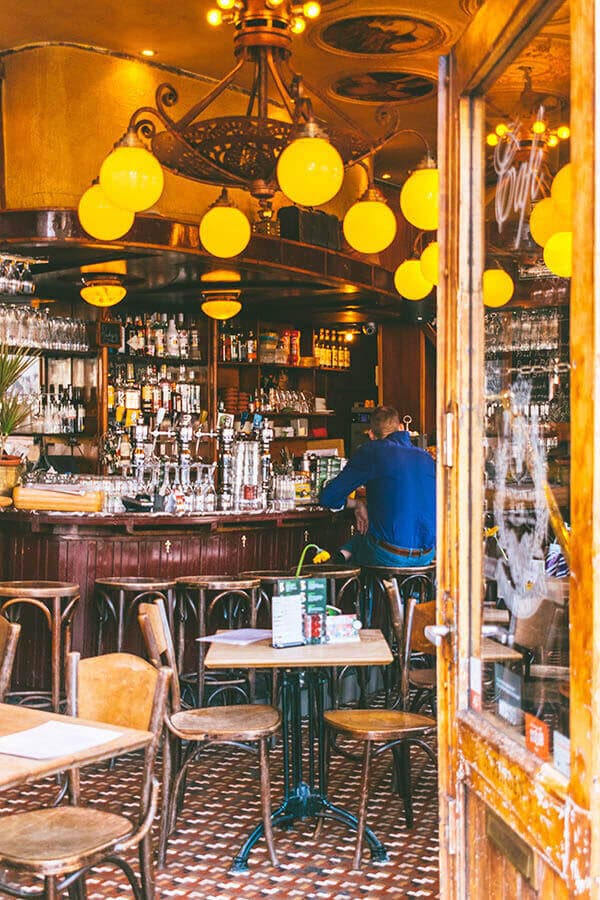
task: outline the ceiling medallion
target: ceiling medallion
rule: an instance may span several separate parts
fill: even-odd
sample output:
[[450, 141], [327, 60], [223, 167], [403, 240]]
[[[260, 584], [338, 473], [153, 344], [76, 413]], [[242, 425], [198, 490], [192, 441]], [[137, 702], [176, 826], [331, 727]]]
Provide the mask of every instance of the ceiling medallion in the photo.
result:
[[471, 16], [475, 15], [475, 14], [483, 4], [484, 0], [459, 0], [459, 5], [462, 10], [466, 15]]
[[445, 42], [447, 36], [442, 26], [436, 22], [424, 20], [410, 16], [383, 14], [350, 17], [336, 21], [324, 28], [320, 35], [320, 40], [326, 47], [345, 53], [365, 55], [407, 54], [433, 49]]
[[386, 72], [377, 71], [351, 74], [338, 79], [331, 87], [332, 92], [339, 97], [357, 102], [370, 103], [380, 103], [393, 102], [397, 104], [409, 103], [424, 99], [435, 94], [437, 86], [434, 80], [423, 75], [407, 72]]
[[[379, 135], [368, 134], [332, 101], [290, 66], [292, 35], [304, 31], [303, 9], [307, 18], [312, 17], [306, 10], [319, 4], [309, 2], [298, 8], [291, 0], [242, 0], [234, 5], [224, 0], [217, 0], [220, 10], [213, 10], [212, 24], [229, 23], [234, 26], [235, 65], [206, 95], [186, 111], [178, 110], [179, 96], [172, 84], [164, 83], [157, 88], [154, 107], [141, 107], [131, 116], [128, 133], [141, 140], [163, 167], [187, 178], [227, 188], [245, 188], [265, 206], [278, 189], [276, 173], [277, 161], [283, 150], [303, 131], [310, 130], [312, 135], [323, 134], [338, 151], [345, 166], [376, 152], [397, 130], [397, 120], [392, 117], [380, 119], [388, 131]], [[210, 106], [230, 87], [250, 70], [251, 86], [245, 115], [209, 116]], [[317, 98], [331, 117], [325, 122], [314, 115], [311, 98]], [[270, 118], [269, 108], [275, 102], [284, 112], [283, 118]]]

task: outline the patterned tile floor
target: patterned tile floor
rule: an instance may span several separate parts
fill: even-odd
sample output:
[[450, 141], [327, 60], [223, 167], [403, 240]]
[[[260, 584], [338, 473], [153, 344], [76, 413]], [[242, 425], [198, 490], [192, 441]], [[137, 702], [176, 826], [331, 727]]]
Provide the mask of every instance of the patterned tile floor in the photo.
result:
[[[157, 874], [157, 894], [163, 898], [201, 898], [205, 900], [253, 900], [336, 900], [438, 897], [438, 815], [435, 770], [421, 754], [414, 760], [413, 774], [418, 777], [414, 797], [414, 829], [405, 828], [402, 800], [391, 791], [391, 754], [385, 754], [374, 763], [369, 823], [388, 849], [389, 862], [373, 864], [366, 852], [361, 873], [352, 870], [354, 835], [344, 827], [327, 821], [317, 842], [313, 837], [313, 825], [309, 820], [296, 824], [292, 830], [274, 832], [281, 869], [272, 868], [262, 840], [251, 853], [249, 873], [242, 875], [228, 875], [228, 864], [259, 817], [258, 767], [255, 757], [234, 748], [210, 748], [192, 769], [183, 812], [170, 842], [166, 870]], [[122, 797], [124, 809], [134, 810], [140, 769], [140, 756], [133, 755], [120, 759], [112, 772], [104, 766], [86, 770], [82, 782], [82, 801], [117, 811]], [[351, 811], [357, 810], [360, 764], [335, 755], [332, 759], [330, 798]], [[56, 784], [49, 781], [0, 794], [0, 814], [47, 804], [55, 794]], [[105, 900], [131, 896], [130, 889], [120, 871], [104, 866], [88, 875], [88, 900]], [[275, 806], [281, 795], [281, 752], [277, 747], [272, 754], [273, 801]]]

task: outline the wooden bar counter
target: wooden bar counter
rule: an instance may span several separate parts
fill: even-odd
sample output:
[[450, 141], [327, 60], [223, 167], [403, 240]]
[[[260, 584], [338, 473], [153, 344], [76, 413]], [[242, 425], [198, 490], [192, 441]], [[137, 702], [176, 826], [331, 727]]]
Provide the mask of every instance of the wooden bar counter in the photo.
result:
[[[244, 570], [289, 568], [297, 562], [302, 548], [309, 541], [333, 551], [349, 537], [354, 516], [345, 512], [334, 514], [327, 510], [310, 508], [293, 511], [248, 514], [168, 515], [160, 513], [70, 513], [5, 510], [0, 512], [0, 580], [53, 580], [77, 582], [81, 590], [81, 600], [73, 622], [73, 648], [86, 656], [95, 654], [97, 626], [93, 593], [95, 578], [115, 576], [142, 576], [166, 579], [199, 574], [237, 574]], [[44, 619], [34, 612], [23, 614], [23, 624], [13, 679], [13, 688], [26, 689], [46, 687], [49, 679], [49, 637]], [[129, 644], [129, 649], [140, 650], [141, 644]]]

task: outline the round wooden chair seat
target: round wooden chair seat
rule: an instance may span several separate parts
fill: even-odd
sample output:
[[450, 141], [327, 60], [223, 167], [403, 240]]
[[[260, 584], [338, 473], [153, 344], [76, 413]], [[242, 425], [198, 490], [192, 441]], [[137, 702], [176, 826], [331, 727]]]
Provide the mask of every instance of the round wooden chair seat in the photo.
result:
[[246, 591], [260, 588], [260, 582], [258, 578], [244, 579], [232, 577], [228, 578], [224, 578], [220, 576], [208, 576], [204, 579], [196, 583], [196, 586], [212, 591], [237, 591], [235, 590]]
[[227, 581], [234, 580], [234, 576], [227, 574], [218, 574], [216, 575], [192, 575], [179, 577], [175, 580], [177, 587], [188, 587], [193, 588], [204, 587], [208, 580]]
[[79, 595], [80, 588], [78, 584], [66, 582], [56, 581], [21, 580], [19, 581], [6, 581], [0, 582], [0, 597], [28, 597], [36, 599], [46, 599], [60, 596], [65, 598]]
[[361, 567], [342, 567], [329, 564], [313, 565], [311, 563], [303, 573], [304, 576], [309, 575], [310, 577], [343, 578], [352, 578], [359, 577], [361, 573]]
[[134, 830], [133, 824], [123, 816], [89, 807], [62, 806], [56, 808], [42, 809], [5, 816], [0, 819], [0, 867], [6, 862], [20, 869], [29, 869], [39, 874], [51, 875], [77, 868], [77, 858], [98, 852], [101, 857], [104, 850]]
[[281, 719], [279, 711], [272, 706], [259, 704], [200, 708], [178, 712], [171, 717], [170, 722], [176, 732], [186, 739], [200, 741], [254, 741], [270, 736], [279, 730]]
[[432, 689], [436, 686], [436, 670], [432, 668], [411, 668], [409, 675], [409, 682], [414, 685], [423, 690]]
[[360, 709], [341, 709], [324, 712], [324, 719], [327, 725], [337, 731], [347, 735], [352, 738], [365, 741], [388, 741], [398, 739], [411, 733], [423, 732], [436, 726], [436, 722], [433, 718], [414, 713], [403, 712], [383, 709], [364, 710]]
[[392, 576], [396, 576], [402, 578], [411, 576], [426, 576], [435, 572], [436, 568], [436, 562], [434, 559], [430, 564], [423, 566], [382, 566], [366, 565], [362, 567], [363, 572], [370, 573], [381, 578]]
[[95, 584], [104, 588], [122, 590], [133, 592], [158, 591], [168, 591], [175, 587], [175, 580], [161, 580], [148, 577], [110, 577], [104, 578], [96, 579]]

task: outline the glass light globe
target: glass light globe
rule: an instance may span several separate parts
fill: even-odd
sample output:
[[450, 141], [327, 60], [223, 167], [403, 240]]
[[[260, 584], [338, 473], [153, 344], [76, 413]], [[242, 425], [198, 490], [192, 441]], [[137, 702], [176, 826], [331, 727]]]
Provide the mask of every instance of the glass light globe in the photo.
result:
[[297, 35], [304, 33], [306, 27], [306, 23], [304, 19], [299, 16], [295, 16], [291, 21], [291, 32]]
[[397, 229], [397, 221], [393, 212], [383, 200], [360, 200], [352, 205], [346, 214], [343, 221], [343, 232], [348, 243], [357, 251], [363, 253], [377, 253], [387, 248], [393, 242]]
[[206, 300], [201, 304], [201, 308], [204, 313], [211, 318], [221, 320], [225, 320], [234, 316], [241, 310], [242, 306], [241, 302], [237, 299], [225, 297], [220, 297]]
[[439, 245], [437, 241], [432, 241], [423, 251], [420, 258], [420, 263], [421, 271], [424, 277], [435, 285], [437, 285], [439, 280]]
[[549, 238], [544, 249], [544, 261], [547, 267], [557, 276], [567, 278], [572, 276], [572, 231], [562, 231], [554, 234]]
[[489, 133], [486, 138], [486, 142], [488, 146], [493, 147], [497, 146], [499, 142], [498, 136], [494, 133]]
[[483, 301], [485, 306], [492, 308], [497, 308], [502, 306], [509, 302], [514, 292], [514, 282], [508, 273], [501, 269], [490, 269], [483, 272]]
[[208, 10], [206, 17], [208, 24], [214, 27], [216, 27], [222, 24], [223, 18], [221, 10], [216, 8]]
[[566, 140], [570, 138], [570, 127], [566, 125], [562, 125], [557, 128], [557, 135], [560, 140]]
[[308, 0], [308, 2], [305, 2], [303, 6], [303, 13], [306, 18], [311, 19], [317, 18], [321, 12], [321, 5], [315, 0]]
[[107, 198], [99, 184], [94, 184], [84, 192], [79, 202], [78, 209], [78, 215], [81, 226], [91, 236], [99, 240], [114, 240], [119, 238], [129, 231], [133, 224], [135, 217], [135, 213], [115, 207]]
[[299, 205], [309, 207], [322, 205], [335, 197], [341, 188], [344, 175], [344, 166], [340, 154], [326, 139], [319, 137], [303, 137], [293, 140], [280, 154], [277, 165], [277, 176], [280, 188], [289, 200]]
[[540, 135], [545, 132], [547, 127], [545, 122], [541, 120], [536, 120], [532, 126], [532, 130], [535, 134]]
[[568, 163], [559, 170], [553, 181], [551, 189], [551, 195], [557, 209], [563, 216], [567, 217], [569, 223], [572, 219], [572, 196], [573, 192], [572, 169], [572, 164]]
[[100, 185], [106, 196], [115, 206], [135, 212], [146, 210], [153, 206], [161, 196], [164, 185], [164, 174], [159, 162], [150, 152], [142, 147], [131, 146], [121, 146], [112, 151], [102, 164], [99, 177]]
[[103, 284], [99, 283], [86, 285], [80, 289], [80, 294], [83, 300], [89, 304], [97, 307], [104, 308], [110, 307], [119, 303], [125, 296], [127, 291], [124, 286], [117, 284]]
[[394, 276], [394, 283], [398, 293], [408, 300], [420, 300], [427, 296], [431, 291], [433, 287], [433, 283], [424, 277], [421, 270], [420, 260], [405, 260], [396, 270]]
[[495, 129], [496, 134], [500, 137], [502, 137], [508, 134], [509, 130], [508, 126], [504, 123], [499, 123]]
[[201, 243], [208, 253], [221, 258], [228, 258], [238, 255], [247, 247], [251, 237], [251, 227], [247, 218], [238, 207], [217, 205], [209, 209], [200, 221], [199, 232]]
[[400, 204], [403, 215], [408, 221], [420, 230], [434, 230], [438, 228], [439, 188], [439, 172], [437, 168], [425, 168], [415, 170], [404, 184], [400, 196]]
[[539, 245], [544, 247], [551, 235], [562, 229], [561, 222], [562, 218], [550, 196], [538, 202], [534, 207], [530, 215], [529, 228], [533, 240]]

